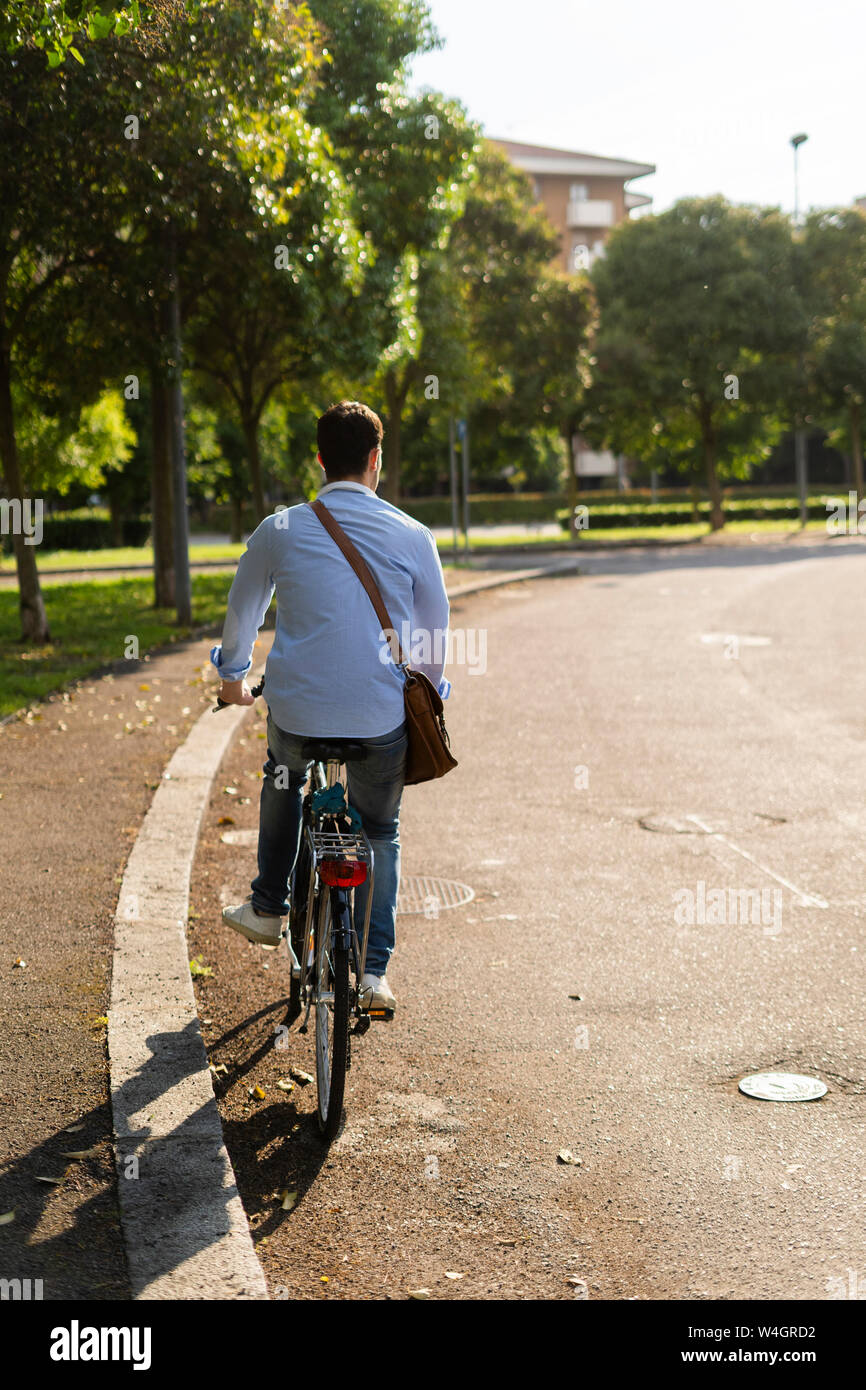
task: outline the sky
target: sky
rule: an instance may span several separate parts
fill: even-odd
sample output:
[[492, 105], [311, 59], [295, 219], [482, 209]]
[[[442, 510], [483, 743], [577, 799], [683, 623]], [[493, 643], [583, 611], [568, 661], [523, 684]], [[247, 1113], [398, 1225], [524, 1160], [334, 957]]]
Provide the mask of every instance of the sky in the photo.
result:
[[794, 192], [792, 135], [803, 132], [810, 138], [799, 150], [800, 208], [846, 205], [866, 193], [866, 3], [860, 0], [596, 0], [426, 0], [444, 48], [414, 61], [413, 87], [432, 87], [460, 100], [487, 135], [655, 164], [657, 173], [636, 180], [630, 188], [653, 196], [653, 209], [661, 212], [680, 197], [720, 193], [732, 201], [793, 208]]

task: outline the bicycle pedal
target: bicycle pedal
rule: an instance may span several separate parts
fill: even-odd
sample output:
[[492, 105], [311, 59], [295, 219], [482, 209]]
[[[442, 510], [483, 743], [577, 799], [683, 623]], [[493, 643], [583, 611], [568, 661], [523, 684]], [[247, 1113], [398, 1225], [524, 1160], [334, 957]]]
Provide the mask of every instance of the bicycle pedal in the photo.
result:
[[371, 1008], [366, 1011], [366, 1016], [375, 1021], [389, 1021], [393, 1020], [395, 1013], [395, 1009], [379, 1008]]

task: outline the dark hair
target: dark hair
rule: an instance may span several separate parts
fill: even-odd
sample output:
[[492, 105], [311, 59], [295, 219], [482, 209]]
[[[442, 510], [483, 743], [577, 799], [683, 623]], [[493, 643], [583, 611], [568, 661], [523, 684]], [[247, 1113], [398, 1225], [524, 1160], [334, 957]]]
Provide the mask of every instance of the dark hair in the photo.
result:
[[381, 420], [370, 408], [360, 402], [345, 400], [330, 407], [319, 419], [317, 425], [318, 450], [329, 482], [360, 476], [366, 469], [370, 452], [380, 446], [384, 433]]

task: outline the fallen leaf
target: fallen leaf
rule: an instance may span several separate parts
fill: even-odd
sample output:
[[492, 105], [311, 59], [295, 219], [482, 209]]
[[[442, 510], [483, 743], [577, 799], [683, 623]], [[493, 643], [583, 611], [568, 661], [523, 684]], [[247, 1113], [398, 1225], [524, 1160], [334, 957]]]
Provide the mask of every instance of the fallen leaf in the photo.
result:
[[571, 993], [567, 996], [572, 1000], [581, 1001], [583, 996], [578, 993]]
[[559, 1151], [557, 1158], [558, 1162], [566, 1165], [581, 1166], [582, 1160], [574, 1155], [569, 1149], [564, 1149]]
[[193, 977], [210, 977], [213, 973], [213, 968], [202, 964], [200, 956], [190, 960], [189, 964], [190, 972]]
[[84, 1124], [81, 1124], [66, 1128], [61, 1132], [68, 1133], [76, 1133], [80, 1132], [85, 1128]]
[[229, 816], [221, 816], [217, 822], [217, 826], [232, 826], [236, 823], [233, 818]]
[[266, 1098], [266, 1093], [262, 1087], [257, 1084], [251, 1090], [250, 1094], [256, 1098], [262, 1100]]
[[406, 1291], [409, 1298], [416, 1300], [429, 1300], [430, 1296], [431, 1290], [427, 1288], [420, 1288], [415, 1290], [409, 1289]]
[[228, 795], [233, 796], [238, 795], [238, 789], [234, 787], [227, 786], [223, 788], [223, 792]]
[[107, 1015], [101, 1015], [94, 1018], [93, 1023], [94, 1027], [108, 1026], [109, 1020]]
[[85, 1159], [98, 1153], [101, 1147], [98, 1144], [89, 1149], [77, 1151], [61, 1151], [61, 1156], [75, 1160]]
[[285, 1189], [280, 1194], [281, 1208], [285, 1211], [291, 1211], [296, 1205], [298, 1198], [298, 1192]]
[[285, 1080], [278, 1080], [276, 1083], [276, 1088], [286, 1092], [291, 1092], [294, 1088], [294, 1082]]
[[445, 1271], [445, 1277], [449, 1279], [454, 1280], [462, 1279], [464, 1276], [464, 1274], [459, 1272], [449, 1272]]
[[44, 1183], [52, 1185], [61, 1185], [64, 1179], [53, 1177], [36, 1175], [35, 1180]]
[[1, 1215], [0, 1216], [0, 1226], [6, 1225], [14, 1221], [15, 1217], [15, 1212], [13, 1210]]
[[13, 969], [18, 968], [22, 969], [27, 968], [27, 962], [19, 957], [13, 963]]
[[138, 688], [142, 691], [149, 691], [151, 688], [149, 684], [140, 684]]
[[290, 1069], [290, 1076], [303, 1085], [311, 1084], [314, 1080], [314, 1076], [305, 1071], [294, 1067]]

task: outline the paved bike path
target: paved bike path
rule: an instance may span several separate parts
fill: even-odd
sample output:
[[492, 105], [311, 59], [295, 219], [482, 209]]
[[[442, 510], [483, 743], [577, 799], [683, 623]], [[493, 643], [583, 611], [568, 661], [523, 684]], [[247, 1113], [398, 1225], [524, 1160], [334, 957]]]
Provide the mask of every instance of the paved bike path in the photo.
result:
[[[216, 1296], [201, 1269], [200, 1254], [175, 1286], [171, 1270], [132, 1262], [132, 1282], [121, 1229], [117, 1183], [142, 1232], [148, 1226], [144, 1161], [161, 1129], [175, 1133], [180, 1146], [201, 1147], [197, 1126], [212, 1103], [201, 1083], [211, 1083], [195, 1020], [178, 921], [184, 919], [176, 895], [192, 860], [192, 825], [181, 815], [175, 827], [152, 837], [154, 874], [136, 851], [125, 868], [139, 872], [138, 889], [128, 879], [126, 905], [117, 899], [127, 856], [137, 841], [154, 791], [165, 784], [162, 774], [201, 716], [218, 742], [229, 727], [207, 712], [212, 699], [205, 640], [183, 644], [40, 704], [27, 718], [0, 727], [0, 840], [3, 846], [0, 926], [6, 987], [0, 1041], [0, 1215], [13, 1218], [0, 1227], [0, 1278], [43, 1278], [45, 1299], [238, 1296], [236, 1283]], [[175, 893], [166, 912], [157, 896], [148, 935], [165, 931], [171, 939], [171, 961], [160, 970], [130, 955], [121, 969], [115, 956], [116, 996], [110, 1001], [112, 942], [128, 949], [135, 918], [122, 915], [152, 881], [159, 893]], [[197, 1186], [195, 1207], [206, 1229], [214, 1212], [234, 1209], [231, 1170], [212, 1148], [207, 1187]], [[140, 1131], [135, 1149], [118, 1144], [119, 1169], [116, 1179], [107, 1046], [107, 1017], [111, 1018], [116, 1120]], [[175, 1039], [179, 1107], [155, 1114], [155, 1099], [171, 1088], [157, 1061], [166, 1038]], [[150, 1029], [150, 1053], [124, 1038], [120, 1015], [123, 992]], [[153, 1161], [153, 1191], [163, 1203], [176, 1174]], [[186, 868], [174, 831], [187, 835]], [[211, 1226], [214, 1247], [231, 1232]], [[139, 990], [150, 990], [151, 1009]]]

